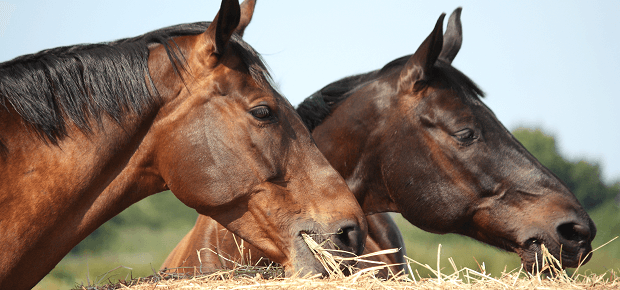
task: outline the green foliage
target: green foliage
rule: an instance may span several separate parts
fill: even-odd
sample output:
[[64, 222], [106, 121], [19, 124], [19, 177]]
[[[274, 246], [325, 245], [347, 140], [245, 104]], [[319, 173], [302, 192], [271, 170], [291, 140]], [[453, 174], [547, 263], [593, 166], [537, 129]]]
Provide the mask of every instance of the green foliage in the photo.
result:
[[586, 210], [591, 210], [613, 199], [619, 192], [620, 186], [619, 182], [612, 186], [606, 186], [601, 179], [601, 172], [599, 163], [582, 160], [574, 161], [570, 161], [562, 157], [558, 151], [554, 138], [546, 134], [539, 129], [530, 129], [520, 128], [513, 131], [514, 136], [523, 144], [525, 148], [545, 166], [558, 176], [569, 188], [579, 200]]

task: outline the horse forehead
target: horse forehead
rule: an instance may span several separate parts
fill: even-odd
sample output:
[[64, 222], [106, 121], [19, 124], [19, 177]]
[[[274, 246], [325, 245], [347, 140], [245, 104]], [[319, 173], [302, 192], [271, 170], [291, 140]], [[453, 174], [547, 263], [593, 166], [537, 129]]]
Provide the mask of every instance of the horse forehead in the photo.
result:
[[233, 67], [223, 64], [218, 66], [213, 70], [211, 71], [207, 77], [203, 78], [205, 83], [198, 83], [205, 89], [215, 89], [222, 93], [229, 94], [235, 92], [245, 98], [276, 97], [276, 95], [257, 83], [250, 74], [247, 69], [241, 66], [239, 67]]
[[460, 95], [455, 91], [448, 89], [438, 89], [430, 87], [432, 88], [426, 88], [417, 93], [405, 97], [404, 99], [408, 106], [414, 107], [417, 114], [431, 114], [437, 116], [448, 116], [455, 117], [459, 116], [464, 117], [469, 116], [473, 116], [473, 107], [476, 106], [474, 102], [465, 96]]

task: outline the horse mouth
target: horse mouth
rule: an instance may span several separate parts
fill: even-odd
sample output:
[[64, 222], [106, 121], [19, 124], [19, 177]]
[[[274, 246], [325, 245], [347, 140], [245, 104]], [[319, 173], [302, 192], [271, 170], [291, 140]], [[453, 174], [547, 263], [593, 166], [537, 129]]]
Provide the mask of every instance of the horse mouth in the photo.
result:
[[297, 232], [296, 236], [294, 237], [291, 255], [286, 263], [279, 263], [284, 267], [285, 277], [303, 277], [309, 275], [321, 274], [324, 277], [327, 273], [320, 264], [304, 240], [303, 234], [311, 234], [315, 231], [303, 230]]
[[[336, 234], [321, 234], [314, 231], [303, 230], [298, 233], [296, 240], [298, 254], [308, 258], [300, 259], [303, 263], [298, 263], [293, 266], [293, 271], [297, 271], [296, 275], [302, 276], [310, 274], [311, 275], [320, 274], [323, 278], [328, 277], [330, 272], [337, 271], [336, 269], [326, 269], [325, 265], [331, 265], [338, 264], [340, 270], [344, 273], [348, 273], [349, 268], [355, 265], [356, 262], [350, 259], [343, 260], [339, 258], [349, 258], [356, 255], [350, 252], [337, 242], [334, 241]], [[325, 257], [323, 250], [331, 254]]]
[[521, 259], [522, 264], [525, 270], [532, 273], [543, 272], [547, 272], [551, 269], [549, 267], [561, 268], [562, 270], [566, 268], [575, 268], [587, 263], [592, 258], [592, 248], [590, 242], [584, 243], [578, 243], [574, 245], [566, 244], [562, 244], [551, 242], [547, 243], [542, 239], [534, 238], [530, 238], [519, 247], [513, 250], [518, 254]]

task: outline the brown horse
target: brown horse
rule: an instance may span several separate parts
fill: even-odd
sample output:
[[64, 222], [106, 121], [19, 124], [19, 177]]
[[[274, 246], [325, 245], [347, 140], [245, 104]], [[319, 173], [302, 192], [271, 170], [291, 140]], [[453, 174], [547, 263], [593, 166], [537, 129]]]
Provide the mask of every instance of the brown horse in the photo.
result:
[[339, 246], [360, 253], [367, 233], [364, 214], [342, 178], [321, 154], [293, 107], [272, 86], [265, 66], [260, 57], [239, 35], [248, 23], [253, 3], [240, 6], [237, 0], [224, 0], [213, 23], [185, 24], [162, 29], [137, 37], [108, 43], [55, 48], [0, 64], [0, 175], [3, 179], [0, 195], [0, 245], [0, 289], [29, 289], [50, 271], [72, 248], [99, 226], [132, 204], [152, 194], [170, 189], [180, 200], [200, 213], [212, 217], [231, 231], [250, 242], [273, 260], [283, 264], [287, 274], [324, 271], [300, 237], [305, 232], [320, 240], [329, 238]]
[[[450, 18], [446, 32], [442, 35], [443, 14], [434, 29], [414, 54], [394, 60], [379, 70], [342, 79], [323, 88], [304, 101], [297, 110], [309, 128], [320, 150], [345, 179], [366, 214], [392, 211], [401, 213], [412, 224], [424, 230], [438, 234], [453, 233], [465, 235], [508, 251], [517, 252], [527, 270], [535, 269], [536, 257], [540, 260], [542, 244], [567, 267], [574, 267], [590, 258], [591, 242], [596, 233], [595, 225], [574, 196], [558, 178], [542, 165], [509, 133], [480, 99], [484, 94], [472, 81], [451, 65], [461, 46], [462, 38], [459, 7]], [[168, 257], [164, 267], [199, 266], [196, 249], [214, 248], [224, 256], [239, 260], [239, 253], [232, 237], [208, 217], [200, 216], [195, 226]], [[401, 236], [388, 215], [367, 216], [369, 227], [366, 251], [402, 246]], [[225, 266], [213, 252], [202, 250], [203, 269]], [[262, 254], [247, 244], [253, 262], [258, 261]], [[385, 262], [398, 262], [397, 257], [382, 257]]]

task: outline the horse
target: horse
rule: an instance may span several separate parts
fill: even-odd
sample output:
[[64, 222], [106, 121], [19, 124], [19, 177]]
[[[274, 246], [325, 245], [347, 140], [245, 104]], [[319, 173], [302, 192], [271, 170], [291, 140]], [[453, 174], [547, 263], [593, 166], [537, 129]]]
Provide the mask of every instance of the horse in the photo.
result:
[[[504, 250], [517, 253], [527, 271], [537, 271], [536, 265], [542, 265], [542, 245], [546, 246], [550, 253], [562, 262], [563, 267], [575, 267], [590, 260], [591, 243], [597, 233], [595, 225], [568, 187], [529, 153], [502, 124], [481, 100], [485, 93], [471, 80], [451, 65], [462, 44], [461, 7], [451, 15], [444, 35], [443, 28], [444, 13], [440, 16], [433, 30], [414, 53], [397, 59], [374, 71], [344, 78], [326, 86], [303, 101], [297, 109], [321, 151], [344, 178], [366, 214], [369, 229], [365, 252], [404, 247], [400, 233], [392, 220], [385, 212], [399, 212], [408, 222], [426, 231], [439, 234], [454, 233], [467, 236]], [[265, 256], [250, 244], [238, 247], [239, 242], [209, 217], [199, 216], [194, 227], [170, 254], [162, 268], [199, 267], [205, 271], [233, 265], [220, 258], [236, 261], [243, 259], [255, 264]], [[402, 252], [377, 258], [389, 264], [403, 263]], [[405, 269], [392, 266], [392, 272]]]
[[107, 43], [79, 45], [55, 48], [16, 58], [0, 65], [0, 174], [2, 178], [0, 224], [0, 289], [30, 289], [41, 279], [76, 245], [99, 226], [139, 200], [156, 193], [170, 189], [178, 199], [201, 214], [210, 216], [232, 232], [253, 244], [271, 259], [282, 264], [287, 275], [326, 272], [304, 242], [302, 234], [308, 234], [320, 242], [330, 239], [337, 247], [360, 253], [367, 233], [364, 214], [345, 182], [320, 152], [291, 104], [274, 88], [268, 71], [259, 54], [241, 38], [256, 1], [223, 0], [213, 22], [181, 24], [153, 31], [140, 36]]

